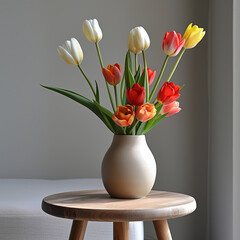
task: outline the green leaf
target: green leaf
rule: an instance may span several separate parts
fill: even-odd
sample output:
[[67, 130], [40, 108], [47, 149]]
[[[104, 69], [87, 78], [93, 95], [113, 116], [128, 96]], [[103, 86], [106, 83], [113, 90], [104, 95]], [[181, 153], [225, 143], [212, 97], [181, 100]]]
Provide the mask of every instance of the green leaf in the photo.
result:
[[184, 84], [180, 86], [180, 91], [185, 85]]
[[98, 102], [93, 100], [95, 104], [99, 109], [99, 110], [109, 117], [112, 118], [113, 114], [113, 113], [104, 107], [99, 104]]
[[[108, 125], [109, 129], [113, 132], [115, 132], [114, 127], [115, 125], [111, 118], [113, 114], [108, 110], [99, 104], [95, 101], [93, 100], [96, 105], [99, 109], [102, 114], [102, 116], [103, 116], [105, 120]], [[111, 119], [109, 122], [109, 118]], [[113, 126], [112, 124], [113, 122]]]
[[[77, 93], [64, 89], [52, 87], [47, 87], [49, 86], [40, 85], [43, 87], [50, 90], [54, 91], [67, 97], [81, 104], [86, 107], [98, 116], [108, 128], [109, 128], [108, 124], [102, 114], [98, 107], [90, 100], [87, 98]], [[110, 130], [112, 131], [111, 128]]]
[[140, 72], [141, 70], [141, 66], [139, 65], [136, 73], [134, 77], [136, 83], [138, 83], [140, 79], [140, 74], [141, 76]]
[[114, 133], [119, 134], [123, 134], [123, 129], [117, 125], [116, 124], [112, 119], [113, 113], [104, 107], [99, 104], [95, 101], [94, 102], [101, 112], [103, 114], [104, 118], [109, 125], [110, 125], [114, 132]]
[[161, 120], [169, 113], [165, 113], [167, 114], [161, 115], [161, 114], [157, 116], [154, 120], [154, 122], [150, 125], [149, 126], [147, 125], [143, 132], [143, 134], [145, 134], [150, 130]]
[[146, 82], [147, 75], [144, 70], [143, 73], [141, 75], [140, 79], [138, 83], [139, 83], [139, 85], [144, 87]]
[[96, 89], [96, 93], [95, 97], [97, 102], [100, 103], [99, 94], [99, 89], [97, 81], [95, 79]]
[[147, 124], [147, 122], [141, 122], [138, 128], [136, 135], [142, 135], [143, 131], [144, 131], [145, 127]]
[[129, 50], [126, 55], [125, 62], [125, 68], [124, 72], [125, 80], [126, 88], [131, 88], [131, 86], [135, 83], [134, 80], [133, 72], [132, 67], [132, 62], [130, 52]]

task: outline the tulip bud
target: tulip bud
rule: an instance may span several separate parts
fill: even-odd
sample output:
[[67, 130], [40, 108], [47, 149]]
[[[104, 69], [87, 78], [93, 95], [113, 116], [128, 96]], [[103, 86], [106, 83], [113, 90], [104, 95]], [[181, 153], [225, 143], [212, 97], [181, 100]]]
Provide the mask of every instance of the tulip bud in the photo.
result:
[[[148, 76], [149, 86], [152, 84], [156, 75], [156, 70], [153, 71], [152, 69], [148, 68], [147, 67], [147, 72]], [[142, 74], [144, 71], [145, 70], [142, 70]]]
[[170, 32], [172, 33], [166, 32], [166, 33], [163, 40], [162, 47], [165, 54], [171, 56], [175, 56], [179, 53], [183, 46], [185, 42], [184, 38], [183, 41], [181, 35], [182, 34], [177, 33], [174, 31]]
[[98, 42], [102, 39], [102, 32], [100, 27], [99, 26], [97, 19], [91, 19], [89, 20], [85, 20], [83, 24], [83, 30], [84, 34], [88, 41], [97, 43]]
[[185, 39], [184, 49], [189, 49], [194, 47], [198, 44], [205, 34], [205, 31], [203, 31], [203, 28], [200, 28], [196, 25], [192, 26], [192, 22], [187, 28], [183, 36], [183, 39]]
[[107, 68], [103, 68], [102, 71], [103, 74], [105, 79], [109, 84], [114, 86], [118, 84], [121, 80], [122, 75], [121, 74], [121, 66], [117, 63], [112, 66], [113, 65], [108, 65]]
[[180, 88], [177, 84], [176, 86], [173, 82], [165, 82], [158, 93], [157, 98], [158, 102], [159, 102], [163, 104], [168, 104], [174, 101], [180, 97], [180, 96], [179, 92]]
[[135, 113], [133, 107], [134, 106], [128, 105], [124, 106], [118, 106], [116, 112], [113, 114], [112, 118], [113, 120], [118, 126], [123, 127], [129, 126], [131, 125], [133, 121], [135, 116]]
[[137, 108], [136, 112], [136, 116], [137, 120], [142, 121], [140, 122], [145, 122], [153, 118], [156, 114], [156, 109], [154, 105], [155, 104], [145, 103], [143, 104]]
[[177, 113], [182, 109], [180, 108], [179, 107], [179, 102], [175, 101], [172, 102], [168, 104], [164, 104], [161, 109], [160, 112], [161, 115], [168, 113], [166, 116], [167, 117], [171, 116]]
[[68, 64], [73, 65], [80, 65], [83, 59], [83, 53], [81, 47], [79, 43], [75, 38], [71, 38], [70, 42], [68, 39], [62, 46], [58, 46], [57, 50], [60, 55]]
[[141, 27], [136, 27], [130, 31], [128, 38], [128, 49], [132, 52], [136, 54], [140, 53], [140, 52], [149, 48], [150, 44], [150, 39], [146, 31], [143, 27], [139, 26]]
[[135, 83], [131, 89], [128, 88], [126, 93], [127, 97], [128, 100], [130, 104], [135, 106], [139, 106], [143, 104], [145, 100], [145, 91], [144, 87], [142, 87], [137, 83]]

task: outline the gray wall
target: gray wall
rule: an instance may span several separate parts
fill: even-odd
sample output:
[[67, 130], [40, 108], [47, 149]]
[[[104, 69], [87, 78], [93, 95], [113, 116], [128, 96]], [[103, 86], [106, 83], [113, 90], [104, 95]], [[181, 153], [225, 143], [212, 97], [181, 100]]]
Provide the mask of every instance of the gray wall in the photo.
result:
[[[136, 26], [141, 25], [146, 29], [151, 39], [151, 46], [147, 51], [148, 66], [159, 71], [165, 57], [161, 49], [162, 40], [166, 31], [174, 30], [183, 33], [187, 25], [192, 22], [207, 29], [208, 23], [208, 1], [177, 0], [171, 1], [126, 1], [100, 1], [94, 0], [82, 1], [72, 0], [68, 1], [58, 0], [2, 0], [0, 4], [0, 113], [0, 178], [59, 178], [100, 177], [100, 168], [102, 158], [111, 141], [112, 136], [101, 122], [85, 108], [70, 100], [41, 88], [39, 84], [43, 84], [65, 88], [77, 91], [87, 96], [92, 95], [77, 68], [67, 65], [58, 55], [56, 49], [58, 45], [73, 36], [79, 40], [84, 52], [84, 60], [82, 65], [91, 80], [97, 79], [100, 83], [101, 96], [106, 96], [105, 90], [94, 46], [87, 41], [82, 32], [82, 24], [85, 19], [97, 18], [103, 31], [103, 38], [100, 45], [105, 65], [118, 62], [123, 66], [129, 30]], [[207, 203], [207, 153], [208, 127], [207, 54], [208, 32], [203, 41], [195, 49], [187, 51], [175, 74], [173, 81], [181, 85], [185, 84], [180, 101], [182, 112], [175, 116], [164, 120], [147, 135], [148, 142], [157, 160], [158, 172], [155, 189], [181, 192], [192, 195], [196, 198], [199, 207], [194, 214], [183, 218], [171, 220], [170, 224], [173, 237], [179, 240], [201, 240], [206, 239]], [[152, 225], [146, 224], [147, 228], [146, 235], [154, 236]], [[166, 72], [172, 67], [174, 62], [171, 58]], [[107, 104], [107, 99], [102, 98], [102, 102]]]

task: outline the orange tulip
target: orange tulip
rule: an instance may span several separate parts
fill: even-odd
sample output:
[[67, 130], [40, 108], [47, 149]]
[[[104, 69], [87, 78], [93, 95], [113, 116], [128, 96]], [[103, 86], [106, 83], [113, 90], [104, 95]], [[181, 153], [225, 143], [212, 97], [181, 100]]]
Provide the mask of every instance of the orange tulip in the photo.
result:
[[121, 71], [121, 66], [117, 63], [112, 66], [113, 65], [108, 65], [107, 68], [103, 68], [102, 71], [103, 74], [105, 79], [109, 84], [114, 86], [118, 84], [121, 80], [122, 76]]
[[113, 120], [118, 126], [123, 127], [130, 126], [134, 120], [135, 114], [133, 106], [129, 105], [125, 105], [127, 106], [118, 106], [116, 111], [113, 115], [112, 118]]
[[145, 122], [153, 118], [156, 114], [156, 109], [154, 105], [154, 104], [149, 103], [145, 103], [143, 104], [137, 108], [136, 112], [136, 116], [137, 120], [142, 121], [140, 122]]

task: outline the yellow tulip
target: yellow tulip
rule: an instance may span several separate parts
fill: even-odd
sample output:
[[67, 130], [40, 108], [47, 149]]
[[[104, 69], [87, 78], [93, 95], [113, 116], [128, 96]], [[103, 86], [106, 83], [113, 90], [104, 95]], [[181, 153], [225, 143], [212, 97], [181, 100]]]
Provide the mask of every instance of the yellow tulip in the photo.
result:
[[203, 31], [203, 28], [200, 28], [196, 25], [192, 26], [192, 22], [187, 28], [183, 36], [183, 40], [184, 38], [185, 40], [184, 48], [186, 49], [190, 49], [196, 46], [201, 40], [205, 34], [205, 31]]

